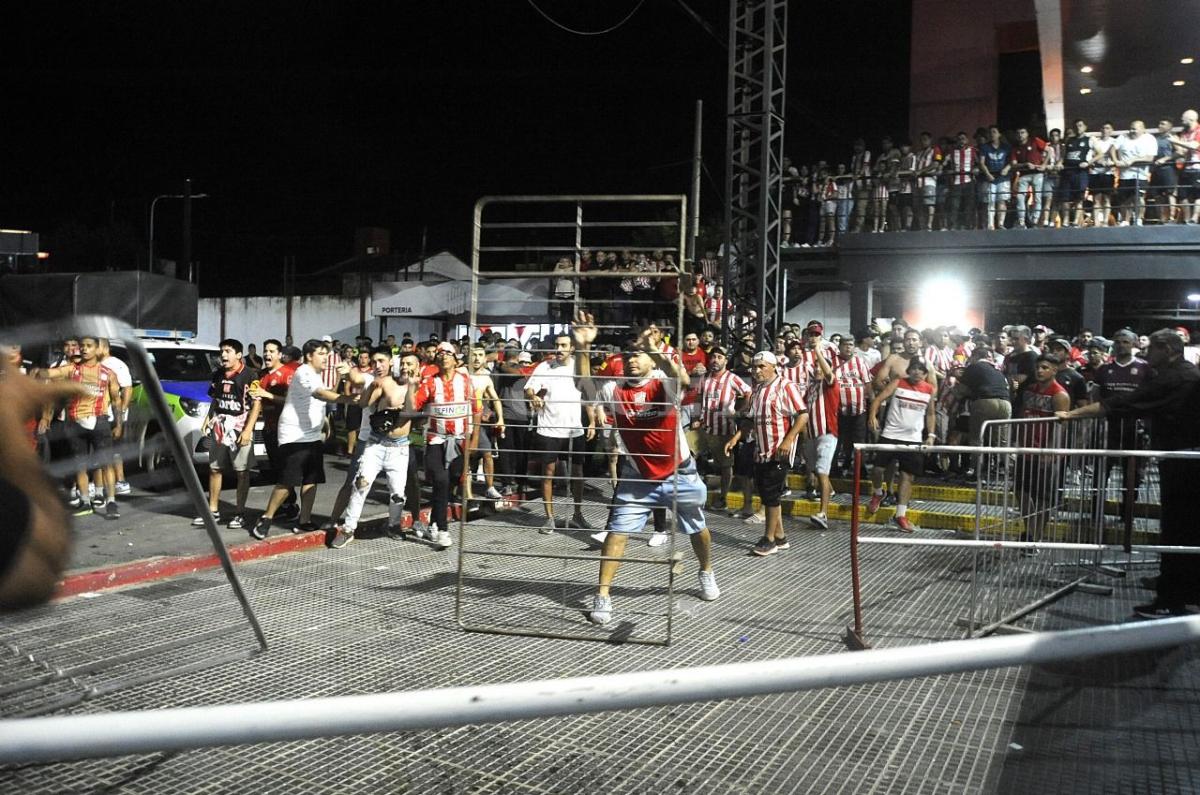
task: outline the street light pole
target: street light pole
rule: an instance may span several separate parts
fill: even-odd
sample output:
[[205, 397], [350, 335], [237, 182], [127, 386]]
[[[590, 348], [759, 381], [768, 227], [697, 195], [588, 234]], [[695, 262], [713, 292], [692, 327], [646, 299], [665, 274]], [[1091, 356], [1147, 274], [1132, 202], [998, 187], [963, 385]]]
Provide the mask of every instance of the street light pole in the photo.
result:
[[[208, 198], [208, 194], [204, 193], [190, 195], [190, 197], [186, 194], [164, 194], [156, 196], [152, 199], [149, 216], [148, 267], [148, 271], [153, 272], [154, 252], [154, 221], [156, 204], [161, 199], [193, 199]], [[188, 186], [190, 191], [190, 180], [188, 180]]]

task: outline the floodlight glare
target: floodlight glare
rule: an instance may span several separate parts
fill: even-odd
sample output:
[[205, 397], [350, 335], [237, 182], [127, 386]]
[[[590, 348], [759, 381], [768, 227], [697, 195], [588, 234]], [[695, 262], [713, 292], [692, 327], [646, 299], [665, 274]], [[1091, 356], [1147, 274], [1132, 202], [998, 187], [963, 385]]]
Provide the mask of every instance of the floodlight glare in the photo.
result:
[[1083, 95], [1086, 95], [1092, 93], [1092, 89], [1087, 87], [1082, 87], [1084, 88], [1080, 88], [1079, 93]]
[[1200, 302], [1200, 293], [1191, 293], [1187, 295], [1187, 300], [1190, 302]]
[[1090, 65], [1086, 65], [1081, 67], [1080, 71], [1085, 74], [1089, 74], [1093, 72], [1093, 67]]
[[1174, 81], [1173, 81], [1172, 85], [1178, 87], [1186, 85], [1184, 80], [1176, 80]]
[[1180, 63], [1185, 65], [1189, 65], [1195, 62], [1193, 57], [1185, 57], [1180, 59]]
[[921, 315], [921, 322], [926, 326], [956, 326], [965, 327], [969, 325], [967, 321], [967, 288], [964, 281], [952, 277], [941, 276], [932, 278], [923, 284], [920, 290], [918, 301]]

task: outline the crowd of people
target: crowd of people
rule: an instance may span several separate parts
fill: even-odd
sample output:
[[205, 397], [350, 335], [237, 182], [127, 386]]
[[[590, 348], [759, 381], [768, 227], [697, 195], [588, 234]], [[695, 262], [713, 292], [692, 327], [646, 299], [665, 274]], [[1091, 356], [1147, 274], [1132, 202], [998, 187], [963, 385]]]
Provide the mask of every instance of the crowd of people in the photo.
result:
[[841, 234], [864, 232], [1069, 227], [1137, 226], [1146, 223], [1200, 223], [1200, 126], [1195, 109], [1183, 112], [1178, 128], [1172, 119], [1160, 119], [1151, 133], [1143, 120], [1133, 120], [1125, 131], [1106, 121], [1094, 132], [1083, 119], [1075, 119], [1068, 130], [1052, 129], [1043, 137], [1025, 126], [1006, 133], [996, 125], [939, 137], [923, 131], [914, 140], [883, 137], [875, 148], [862, 139], [855, 140], [848, 162], [832, 164], [825, 161], [797, 166], [785, 161], [782, 246], [831, 246]]

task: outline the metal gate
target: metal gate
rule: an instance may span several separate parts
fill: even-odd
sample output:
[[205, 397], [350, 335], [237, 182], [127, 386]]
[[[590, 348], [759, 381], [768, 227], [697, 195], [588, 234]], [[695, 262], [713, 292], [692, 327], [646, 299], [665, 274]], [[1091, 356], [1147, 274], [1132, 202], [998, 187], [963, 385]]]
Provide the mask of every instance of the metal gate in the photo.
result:
[[[485, 425], [480, 431], [489, 437], [470, 450], [461, 485], [464, 507], [459, 525], [456, 619], [466, 631], [668, 645], [677, 603], [674, 578], [683, 564], [670, 524], [674, 511], [665, 512], [667, 539], [662, 547], [646, 547], [633, 535], [613, 590], [616, 623], [599, 627], [588, 624], [586, 614], [601, 560], [590, 537], [604, 529], [614, 483], [607, 472], [613, 455], [603, 449], [600, 428], [595, 441], [573, 442], [548, 478], [537, 459], [541, 445], [531, 419], [505, 424], [504, 437]], [[500, 196], [482, 198], [475, 206], [469, 329], [472, 344], [482, 333], [503, 329], [506, 341], [514, 335], [533, 365], [554, 352], [554, 334], [569, 334], [571, 320], [580, 309], [595, 315], [599, 339], [616, 338], [633, 324], [657, 319], [676, 342], [682, 325], [682, 302], [644, 289], [673, 279], [678, 293], [685, 278], [686, 200], [682, 195]], [[472, 470], [489, 444], [499, 452], [491, 482], [477, 483]], [[513, 416], [533, 416], [520, 410], [525, 397], [506, 379], [501, 407]], [[550, 514], [560, 521], [567, 506], [573, 518], [549, 531]], [[529, 328], [549, 329], [548, 338], [534, 339]], [[642, 289], [627, 290], [636, 281]]]
[[[154, 589], [109, 594], [89, 600], [87, 610], [73, 612], [71, 622], [64, 622], [53, 604], [0, 616], [0, 716], [24, 717], [56, 711], [121, 689], [146, 684], [257, 655], [267, 649], [266, 637], [234, 570], [232, 560], [214, 523], [189, 450], [178, 430], [154, 366], [140, 339], [128, 325], [107, 317], [81, 316], [4, 330], [0, 335], [6, 345], [21, 345], [24, 351], [43, 350], [52, 342], [80, 335], [124, 343], [133, 377], [141, 381], [151, 413], [163, 432], [157, 438], [179, 467], [188, 503], [200, 518], [235, 600], [205, 612], [188, 611], [183, 587], [169, 582], [160, 585], [175, 588], [176, 600], [146, 593]], [[50, 480], [110, 465], [115, 452], [132, 461], [136, 456], [135, 440], [82, 456], [63, 457], [45, 466]], [[155, 627], [153, 642], [133, 645], [127, 631], [130, 626]], [[76, 527], [76, 543], [86, 543], [86, 528]]]

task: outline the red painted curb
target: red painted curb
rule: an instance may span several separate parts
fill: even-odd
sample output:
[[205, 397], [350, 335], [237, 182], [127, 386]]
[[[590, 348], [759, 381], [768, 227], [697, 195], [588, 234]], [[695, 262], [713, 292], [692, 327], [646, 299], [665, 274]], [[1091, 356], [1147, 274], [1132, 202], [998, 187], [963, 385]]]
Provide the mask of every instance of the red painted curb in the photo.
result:
[[[215, 553], [177, 557], [159, 557], [140, 560], [114, 566], [68, 574], [59, 583], [54, 599], [65, 599], [85, 593], [107, 590], [189, 574], [200, 570], [218, 567], [221, 563]], [[282, 535], [262, 541], [254, 541], [229, 547], [230, 556], [235, 563], [325, 546], [325, 532], [317, 531], [308, 533]], [[381, 517], [361, 522], [360, 528], [369, 527], [373, 524], [386, 522], [386, 518]], [[402, 526], [410, 529], [414, 521], [410, 512], [404, 512]], [[462, 507], [451, 505], [449, 513], [451, 520], [458, 520]], [[430, 508], [425, 507], [420, 510], [420, 519], [428, 524]]]
[[[83, 593], [106, 590], [149, 581], [169, 578], [219, 566], [220, 562], [215, 552], [210, 554], [179, 557], [159, 557], [136, 561], [112, 567], [69, 574], [60, 583], [54, 598], [59, 599], [77, 596]], [[325, 533], [319, 531], [299, 534], [292, 534], [237, 545], [229, 548], [230, 557], [236, 562], [258, 559], [324, 545]]]

